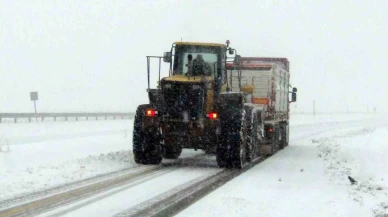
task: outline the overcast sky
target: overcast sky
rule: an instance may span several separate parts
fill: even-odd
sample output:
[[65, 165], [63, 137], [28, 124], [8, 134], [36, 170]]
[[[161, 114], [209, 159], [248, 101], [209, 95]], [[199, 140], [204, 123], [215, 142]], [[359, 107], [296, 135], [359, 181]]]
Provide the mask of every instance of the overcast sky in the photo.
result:
[[[311, 111], [314, 99], [318, 111], [346, 111], [346, 105], [350, 110], [366, 111], [368, 106], [377, 107], [378, 111], [388, 111], [388, 80], [388, 72], [385, 66], [388, 58], [388, 16], [384, 13], [388, 11], [388, 1], [336, 0], [308, 0], [283, 1], [277, 0], [229, 1], [225, 0], [217, 1], [200, 0], [190, 1], [115, 0], [105, 1], [90, 0], [44, 1], [0, 0], [0, 112], [33, 112], [33, 104], [29, 100], [29, 91], [39, 91], [38, 111], [44, 112], [75, 111], [135, 111], [138, 104], [147, 103], [146, 55], [162, 55], [164, 51], [168, 51], [174, 41], [195, 41], [223, 43], [228, 39], [241, 56], [255, 56], [286, 57], [290, 60], [291, 84], [298, 88], [298, 102], [290, 107], [295, 111]], [[163, 73], [168, 67], [164, 62]], [[157, 76], [157, 67], [152, 75]]]

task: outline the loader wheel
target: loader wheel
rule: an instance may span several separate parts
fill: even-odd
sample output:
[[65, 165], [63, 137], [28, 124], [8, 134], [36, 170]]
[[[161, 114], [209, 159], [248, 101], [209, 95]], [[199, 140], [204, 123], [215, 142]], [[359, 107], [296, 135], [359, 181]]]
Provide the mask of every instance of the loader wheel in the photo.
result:
[[251, 162], [256, 156], [256, 149], [258, 141], [257, 134], [258, 129], [257, 124], [258, 126], [258, 120], [257, 115], [253, 112], [251, 107], [246, 106], [245, 109], [246, 113], [247, 131], [247, 135], [246, 139], [247, 141], [246, 160], [247, 162]]
[[150, 106], [148, 105], [140, 105], [137, 109], [134, 122], [133, 141], [133, 149], [134, 159], [137, 164], [161, 164], [162, 158], [160, 149], [159, 136], [157, 130], [154, 130], [150, 132], [144, 132], [142, 128], [142, 122], [144, 115], [145, 110]]
[[175, 146], [173, 146], [165, 147], [163, 151], [163, 157], [167, 159], [175, 159], [179, 158], [180, 154], [181, 156], [182, 151], [182, 147], [179, 145]]
[[236, 168], [241, 169], [244, 165], [246, 161], [247, 141], [246, 142], [247, 132], [247, 123], [244, 111], [242, 114], [236, 117], [231, 116], [226, 122], [229, 124], [221, 125], [221, 134], [220, 143], [217, 148], [217, 163], [219, 167]]

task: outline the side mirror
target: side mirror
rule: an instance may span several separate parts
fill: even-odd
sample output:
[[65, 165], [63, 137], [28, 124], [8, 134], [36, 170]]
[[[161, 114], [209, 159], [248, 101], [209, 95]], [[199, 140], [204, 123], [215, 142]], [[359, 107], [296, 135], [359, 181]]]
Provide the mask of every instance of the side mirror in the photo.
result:
[[295, 86], [292, 90], [292, 92], [296, 92], [295, 93], [297, 92], [297, 88]]
[[234, 54], [234, 50], [230, 48], [229, 49], [229, 54], [232, 55]]
[[163, 61], [169, 63], [171, 62], [171, 58], [172, 56], [171, 52], [164, 52], [163, 57]]
[[296, 92], [292, 92], [292, 102], [296, 102], [297, 98], [297, 96]]

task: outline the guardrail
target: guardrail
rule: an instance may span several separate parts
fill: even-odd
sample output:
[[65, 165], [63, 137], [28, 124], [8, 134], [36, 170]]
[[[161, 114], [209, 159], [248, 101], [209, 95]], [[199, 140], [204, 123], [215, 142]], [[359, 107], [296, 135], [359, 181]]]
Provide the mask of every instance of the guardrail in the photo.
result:
[[64, 118], [66, 122], [67, 120], [68, 122], [68, 118], [75, 118], [76, 122], [80, 118], [86, 118], [87, 121], [91, 118], [95, 118], [96, 121], [97, 119], [103, 117], [106, 121], [108, 117], [112, 117], [114, 119], [122, 119], [126, 118], [133, 119], [135, 115], [134, 113], [0, 113], [0, 122], [1, 124], [3, 119], [14, 119], [14, 122], [17, 123], [17, 119], [23, 118], [27, 118], [30, 123], [33, 118], [37, 120], [40, 119], [43, 121], [46, 118], [51, 118], [55, 121], [59, 118]]

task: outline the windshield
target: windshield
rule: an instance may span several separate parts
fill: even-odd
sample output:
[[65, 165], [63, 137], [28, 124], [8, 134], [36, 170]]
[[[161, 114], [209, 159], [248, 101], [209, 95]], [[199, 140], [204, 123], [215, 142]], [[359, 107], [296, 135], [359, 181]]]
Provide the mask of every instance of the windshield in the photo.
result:
[[203, 75], [214, 76], [216, 71], [220, 56], [219, 53], [219, 47], [207, 46], [177, 46], [175, 51], [174, 72], [175, 75], [186, 75], [188, 73], [194, 76]]

